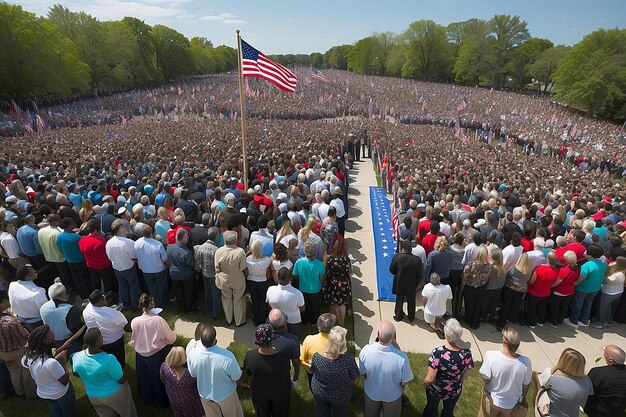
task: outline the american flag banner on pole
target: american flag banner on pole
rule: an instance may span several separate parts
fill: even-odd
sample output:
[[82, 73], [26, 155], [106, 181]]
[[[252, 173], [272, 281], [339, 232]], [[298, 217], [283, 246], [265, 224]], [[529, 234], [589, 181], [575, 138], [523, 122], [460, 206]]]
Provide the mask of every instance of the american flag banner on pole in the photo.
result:
[[243, 77], [258, 77], [266, 80], [273, 84], [282, 90], [288, 92], [295, 92], [298, 80], [296, 76], [286, 68], [279, 64], [269, 59], [262, 53], [241, 39], [242, 57], [242, 73]]
[[577, 124], [574, 124], [570, 130], [569, 134], [573, 139], [576, 135], [577, 131]]
[[399, 239], [399, 216], [401, 212], [401, 202], [397, 192], [397, 190], [394, 194], [394, 199], [390, 202], [392, 215], [391, 218], [392, 220], [393, 236], [396, 241], [400, 240]]
[[467, 108], [467, 104], [465, 100], [463, 100], [457, 107], [457, 111], [462, 111], [466, 109]]
[[323, 82], [328, 82], [328, 79], [323, 75], [321, 71], [314, 67], [312, 67], [312, 72], [311, 77]]

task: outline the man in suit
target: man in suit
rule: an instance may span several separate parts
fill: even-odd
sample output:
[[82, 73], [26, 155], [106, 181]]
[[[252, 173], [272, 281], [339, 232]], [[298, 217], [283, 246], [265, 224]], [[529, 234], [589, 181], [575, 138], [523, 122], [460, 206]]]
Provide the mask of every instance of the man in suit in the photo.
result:
[[394, 275], [393, 286], [393, 293], [396, 294], [395, 313], [393, 319], [398, 322], [404, 318], [405, 314], [403, 310], [405, 300], [408, 305], [408, 316], [409, 322], [413, 322], [415, 317], [416, 303], [416, 293], [418, 285], [422, 280], [423, 267], [421, 259], [411, 253], [412, 249], [411, 242], [406, 240], [401, 243], [401, 252], [394, 255], [389, 270]]

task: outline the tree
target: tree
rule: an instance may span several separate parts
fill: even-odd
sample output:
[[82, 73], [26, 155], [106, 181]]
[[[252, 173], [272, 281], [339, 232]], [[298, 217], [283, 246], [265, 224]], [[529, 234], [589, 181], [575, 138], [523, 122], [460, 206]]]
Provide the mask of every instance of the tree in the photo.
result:
[[449, 78], [451, 64], [453, 59], [452, 52], [446, 36], [445, 28], [430, 20], [421, 20], [411, 23], [402, 36], [403, 41], [408, 45], [408, 49], [405, 62], [402, 69], [402, 76], [430, 81], [433, 80], [444, 80]]
[[346, 70], [348, 67], [348, 54], [352, 47], [351, 45], [339, 45], [331, 48], [324, 54], [325, 62], [325, 67], [343, 70]]
[[501, 15], [495, 15], [490, 22], [491, 30], [495, 36], [496, 40], [495, 49], [495, 65], [492, 71], [492, 80], [493, 84], [496, 88], [500, 88], [503, 84], [506, 71], [505, 72], [509, 57], [509, 51], [515, 47], [523, 43], [530, 38], [526, 22], [521, 20], [519, 16]]
[[385, 64], [385, 74], [391, 76], [398, 77], [402, 77], [402, 67], [406, 61], [406, 57], [408, 49], [407, 45], [403, 43], [399, 43], [392, 47], [387, 57]]
[[19, 6], [0, 3], [0, 73], [0, 95], [11, 98], [21, 105], [27, 97], [35, 95], [54, 94], [67, 95], [88, 90], [89, 75], [87, 66], [80, 61], [75, 45], [45, 18], [38, 18], [33, 14], [25, 11]]
[[463, 39], [452, 71], [455, 76], [455, 81], [458, 83], [477, 86], [489, 82], [491, 69], [495, 63], [495, 39], [491, 34], [491, 30], [488, 22], [484, 20], [472, 19], [465, 23], [463, 30]]
[[621, 118], [626, 117], [626, 29], [614, 29], [608, 30], [600, 29], [588, 35], [565, 54], [553, 76], [555, 84], [556, 98], [573, 107], [586, 111], [588, 115], [598, 115], [606, 117]]
[[560, 45], [544, 50], [539, 56], [529, 67], [528, 71], [529, 75], [539, 82], [540, 88], [543, 84], [543, 91], [546, 92], [553, 81], [553, 75], [562, 59], [570, 48], [562, 45]]
[[521, 90], [530, 81], [530, 77], [528, 71], [531, 64], [540, 56], [543, 51], [553, 47], [552, 42], [546, 39], [538, 38], [530, 38], [528, 41], [512, 49], [510, 53], [509, 61], [507, 65], [507, 72], [512, 76], [514, 87]]
[[348, 68], [359, 74], [372, 75], [383, 75], [385, 62], [381, 44], [377, 38], [373, 36], [369, 36], [358, 41], [350, 51], [348, 55]]
[[195, 37], [190, 40], [189, 50], [194, 67], [194, 74], [209, 74], [217, 72], [218, 66], [216, 59], [218, 56], [212, 53], [213, 47], [212, 43], [204, 37]]
[[154, 39], [152, 32], [152, 28], [144, 22], [134, 17], [126, 17], [121, 21], [128, 26], [134, 34], [139, 50], [139, 62], [133, 69], [132, 74], [136, 85], [144, 85], [151, 82], [161, 80], [162, 76], [156, 66], [156, 57]]
[[166, 81], [180, 78], [193, 72], [193, 64], [191, 56], [189, 52], [189, 40], [183, 35], [175, 30], [163, 25], [156, 25], [151, 29], [155, 39], [155, 46], [157, 66], [162, 73]]
[[312, 66], [318, 68], [318, 69], [323, 67], [324, 65], [324, 55], [318, 52], [317, 52], [310, 54], [310, 62]]

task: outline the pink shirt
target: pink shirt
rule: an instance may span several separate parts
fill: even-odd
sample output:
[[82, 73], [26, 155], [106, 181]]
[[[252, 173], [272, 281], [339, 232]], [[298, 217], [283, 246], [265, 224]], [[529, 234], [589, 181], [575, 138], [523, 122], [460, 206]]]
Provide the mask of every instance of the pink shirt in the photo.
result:
[[176, 336], [167, 323], [161, 316], [145, 313], [140, 316], [135, 318], [131, 322], [132, 335], [130, 345], [134, 347], [137, 353], [143, 356], [150, 356], [160, 350], [165, 346], [171, 344], [176, 340]]

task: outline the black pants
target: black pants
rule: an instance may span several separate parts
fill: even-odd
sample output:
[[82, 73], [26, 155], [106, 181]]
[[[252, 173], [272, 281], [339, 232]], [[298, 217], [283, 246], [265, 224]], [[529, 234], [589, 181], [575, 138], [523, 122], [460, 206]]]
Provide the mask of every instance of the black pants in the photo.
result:
[[496, 311], [500, 301], [502, 289], [500, 288], [496, 289], [486, 290], [481, 311], [481, 317], [485, 322], [488, 318], [494, 321], [496, 318]]
[[96, 288], [92, 288], [91, 283], [89, 272], [84, 261], [78, 263], [68, 263], [68, 266], [73, 279], [73, 282], [76, 290], [82, 299], [88, 299], [90, 293]]
[[58, 275], [61, 279], [62, 284], [69, 290], [71, 288], [76, 289], [76, 286], [74, 285], [73, 278], [67, 263], [65, 261], [61, 262], [55, 262], [53, 263], [57, 271]]
[[501, 295], [501, 306], [498, 323], [498, 327], [504, 327], [507, 322], [513, 322], [517, 321], [520, 308], [522, 304], [522, 299], [525, 293], [516, 291], [507, 287], [503, 287]]
[[317, 324], [317, 320], [320, 314], [320, 310], [322, 301], [321, 291], [317, 293], [303, 293], [305, 304], [305, 310], [302, 314], [302, 323], [306, 323]]
[[194, 283], [193, 276], [190, 277], [182, 280], [172, 279], [172, 287], [175, 295], [179, 310], [183, 312], [187, 312], [191, 310], [193, 303], [193, 285]]
[[115, 278], [113, 268], [109, 267], [104, 269], [100, 269], [88, 268], [92, 291], [96, 289], [102, 289], [105, 294], [110, 291], [115, 290], [117, 282]]
[[547, 319], [550, 323], [554, 325], [558, 325], [562, 324], [564, 319], [567, 315], [569, 307], [573, 294], [568, 296], [564, 296], [552, 294], [548, 301], [548, 314]]
[[466, 285], [463, 290], [463, 295], [465, 306], [465, 320], [472, 329], [477, 329], [480, 324], [480, 317], [482, 306], [486, 291], [486, 286], [480, 287], [473, 287]]
[[529, 326], [534, 326], [538, 323], [540, 324], [544, 324], [546, 319], [548, 301], [549, 297], [540, 297], [532, 295], [527, 293], [525, 306], [526, 308], [526, 321]]
[[415, 288], [409, 288], [408, 290], [398, 289], [396, 295], [396, 299], [394, 312], [397, 319], [402, 320], [405, 315], [403, 308], [404, 303], [406, 300], [408, 311], [407, 315], [410, 322], [414, 321], [415, 315], [416, 305], [415, 301], [416, 297], [416, 293]]
[[117, 340], [109, 344], [106, 344], [101, 347], [103, 351], [112, 355], [115, 356], [118, 361], [124, 370], [125, 364], [125, 350], [124, 335]]
[[453, 317], [457, 316], [460, 310], [462, 302], [461, 293], [461, 287], [460, 287], [463, 270], [450, 270], [449, 277], [441, 279], [441, 283], [445, 285], [449, 285], [451, 289], [453, 297], [452, 300], [452, 311], [451, 313]]
[[346, 216], [344, 215], [345, 216], [341, 218], [337, 218], [338, 231], [341, 236], [344, 236], [345, 234], [345, 230]]
[[255, 326], [266, 323], [268, 314], [268, 306], [266, 302], [266, 294], [270, 284], [269, 279], [263, 282], [247, 281], [248, 291], [250, 294], [252, 305], [253, 322]]

